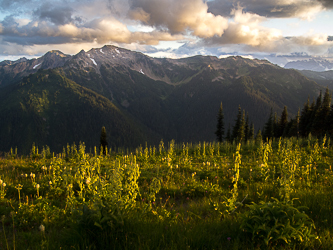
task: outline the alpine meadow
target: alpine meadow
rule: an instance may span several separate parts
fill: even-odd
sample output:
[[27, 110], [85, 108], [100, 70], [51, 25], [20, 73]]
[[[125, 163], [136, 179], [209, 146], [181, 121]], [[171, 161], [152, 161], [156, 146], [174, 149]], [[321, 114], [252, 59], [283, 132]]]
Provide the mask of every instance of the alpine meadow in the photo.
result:
[[333, 241], [333, 147], [331, 142], [333, 133], [333, 107], [331, 97], [331, 71], [321, 72], [286, 69], [268, 61], [234, 56], [223, 58], [199, 55], [180, 59], [156, 58], [115, 46], [109, 45], [70, 55], [54, 50], [34, 59], [7, 60], [0, 63], [0, 249], [256, 249], [332, 249]]

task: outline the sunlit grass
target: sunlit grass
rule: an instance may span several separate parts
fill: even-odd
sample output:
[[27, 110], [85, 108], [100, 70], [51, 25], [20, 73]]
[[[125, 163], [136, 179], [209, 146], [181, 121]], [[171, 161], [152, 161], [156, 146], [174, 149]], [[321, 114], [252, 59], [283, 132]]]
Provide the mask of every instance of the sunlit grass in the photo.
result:
[[[39, 151], [37, 147], [33, 147], [29, 156], [18, 156], [16, 152], [11, 151], [0, 159], [0, 208], [1, 226], [0, 249], [173, 249], [264, 249], [268, 247], [273, 249], [318, 249], [330, 249], [333, 243], [333, 194], [332, 190], [333, 178], [332, 164], [333, 158], [333, 149], [326, 140], [319, 141], [311, 138], [307, 140], [293, 138], [260, 144], [249, 142], [239, 145], [224, 143], [176, 144], [172, 141], [166, 146], [161, 142], [158, 148], [146, 146], [138, 148], [134, 153], [113, 152], [106, 155], [99, 154], [96, 148], [93, 154], [86, 154], [84, 144], [67, 146], [60, 155], [51, 154], [47, 147]], [[304, 216], [304, 225], [300, 227], [302, 221], [297, 221], [298, 213], [289, 213], [290, 218], [269, 217], [271, 206], [275, 207], [275, 213], [282, 217], [284, 209], [299, 209]], [[267, 211], [255, 219], [250, 212], [261, 206]], [[269, 237], [267, 235], [274, 229], [260, 223], [271, 223], [277, 220], [278, 230]], [[258, 227], [251, 232], [252, 226], [243, 227], [246, 220], [256, 222]], [[282, 236], [289, 230], [294, 230], [294, 237]], [[291, 227], [287, 230], [283, 228], [289, 219]], [[259, 228], [258, 235], [254, 237], [252, 233]]]

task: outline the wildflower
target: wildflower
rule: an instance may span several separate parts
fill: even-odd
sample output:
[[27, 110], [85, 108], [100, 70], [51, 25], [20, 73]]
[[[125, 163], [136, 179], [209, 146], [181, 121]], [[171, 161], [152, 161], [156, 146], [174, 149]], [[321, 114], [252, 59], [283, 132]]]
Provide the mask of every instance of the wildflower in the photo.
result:
[[176, 165], [175, 166], [178, 170], [178, 165]]
[[227, 237], [227, 240], [230, 241], [231, 239], [231, 237]]
[[36, 184], [36, 189], [39, 189], [40, 187], [40, 185], [38, 184]]
[[52, 181], [49, 181], [49, 185], [52, 185]]
[[1, 186], [3, 182], [0, 178], [0, 184]]
[[6, 183], [3, 182], [2, 185], [4, 188], [6, 185]]
[[39, 229], [42, 233], [43, 232], [45, 231], [45, 227], [42, 223], [39, 227]]
[[25, 175], [26, 179], [28, 176], [26, 173]]
[[86, 180], [86, 184], [89, 185], [91, 181], [91, 178], [89, 176]]

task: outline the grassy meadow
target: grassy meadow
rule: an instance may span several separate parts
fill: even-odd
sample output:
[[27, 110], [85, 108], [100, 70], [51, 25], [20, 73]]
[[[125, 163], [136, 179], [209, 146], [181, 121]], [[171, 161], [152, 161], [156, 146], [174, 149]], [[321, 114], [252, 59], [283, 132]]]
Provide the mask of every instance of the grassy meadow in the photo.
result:
[[264, 143], [252, 141], [242, 144], [218, 143], [180, 144], [160, 142], [158, 146], [144, 146], [132, 151], [119, 149], [109, 150], [106, 155], [100, 154], [98, 149], [86, 149], [84, 145], [67, 145], [60, 154], [53, 154], [47, 146], [42, 149], [33, 146], [29, 156], [20, 156], [13, 150], [0, 157], [0, 249], [331, 249], [333, 241], [333, 147], [326, 138], [320, 140], [310, 137], [306, 139], [281, 139]]

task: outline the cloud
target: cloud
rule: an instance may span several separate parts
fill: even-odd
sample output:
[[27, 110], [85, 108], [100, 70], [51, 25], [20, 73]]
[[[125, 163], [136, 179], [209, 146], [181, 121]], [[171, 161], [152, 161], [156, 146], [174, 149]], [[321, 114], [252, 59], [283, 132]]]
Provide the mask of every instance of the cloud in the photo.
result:
[[64, 5], [60, 6], [55, 6], [48, 2], [44, 3], [37, 9], [33, 13], [36, 18], [40, 20], [47, 20], [57, 25], [62, 25], [73, 22], [74, 20], [72, 19], [73, 9], [69, 6]]
[[219, 37], [215, 36], [204, 41], [209, 45], [220, 44], [243, 44], [248, 45], [259, 48], [263, 50], [270, 50], [273, 43], [283, 37], [280, 31], [275, 29], [271, 29], [260, 26], [260, 23], [266, 19], [256, 14], [244, 13], [242, 8], [237, 8], [239, 9], [235, 9], [230, 13], [234, 16], [234, 21], [230, 22], [228, 27], [224, 32], [223, 36]]
[[14, 8], [16, 9], [21, 6], [27, 3], [31, 2], [31, 0], [2, 0], [0, 3], [0, 8], [3, 12], [4, 11], [11, 9], [15, 9]]
[[158, 53], [151, 46], [156, 45], [163, 41], [180, 41], [185, 44], [177, 50], [164, 50], [158, 55], [165, 55], [169, 54], [174, 57], [198, 54], [207, 55], [211, 54], [222, 55], [240, 51], [248, 53], [267, 52], [277, 53], [304, 52], [312, 53], [327, 50], [332, 44], [325, 35], [308, 34], [298, 37], [284, 38], [280, 30], [264, 27], [265, 23], [272, 18], [285, 18], [294, 17], [304, 20], [311, 20], [322, 11], [333, 7], [332, 0], [205, 0], [44, 0], [0, 0], [0, 19], [0, 53], [39, 53], [42, 49], [49, 50], [58, 47], [64, 48], [68, 51], [76, 51], [75, 47], [79, 48], [90, 45], [97, 47], [112, 43], [127, 48], [134, 47], [138, 50], [144, 51], [146, 46], [149, 53]]
[[221, 0], [208, 1], [209, 11], [214, 14], [226, 16], [230, 13], [232, 9], [238, 6], [242, 7], [244, 11], [260, 15], [269, 18], [288, 18], [293, 17], [310, 20], [314, 18], [316, 14], [317, 14], [325, 8], [333, 7], [332, 0], [241, 0], [237, 1]]
[[318, 0], [318, 2], [319, 2], [325, 7], [331, 9], [333, 9], [333, 1], [331, 0]]
[[158, 29], [163, 30], [167, 29], [172, 34], [186, 34], [187, 31], [192, 35], [203, 38], [204, 37], [210, 37], [215, 35], [220, 36], [224, 33], [224, 31], [228, 26], [228, 20], [222, 16], [209, 13], [207, 3], [200, 0], [136, 0], [133, 4], [129, 13], [129, 17], [155, 27]]

